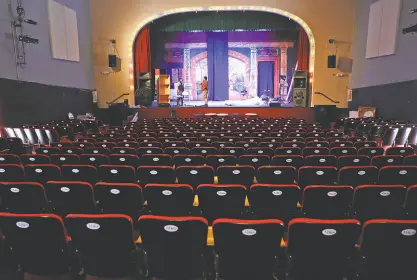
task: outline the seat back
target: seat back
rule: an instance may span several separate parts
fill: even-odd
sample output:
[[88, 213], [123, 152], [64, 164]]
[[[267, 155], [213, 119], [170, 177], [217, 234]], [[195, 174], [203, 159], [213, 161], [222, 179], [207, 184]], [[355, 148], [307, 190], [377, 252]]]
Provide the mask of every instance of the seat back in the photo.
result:
[[14, 182], [25, 181], [25, 174], [22, 166], [17, 164], [0, 164], [0, 182]]
[[296, 168], [297, 170], [302, 166], [304, 165], [304, 158], [300, 155], [277, 155], [271, 158], [271, 165], [278, 166], [292, 166]]
[[49, 181], [56, 181], [61, 179], [61, 170], [58, 166], [50, 164], [30, 164], [25, 166], [25, 170], [26, 180], [43, 184], [47, 183]]
[[404, 217], [404, 208], [403, 208], [407, 190], [405, 186], [397, 185], [363, 185], [356, 187], [354, 195], [353, 206], [354, 216], [361, 221], [365, 221], [373, 219], [389, 219], [393, 218], [396, 219]]
[[340, 185], [346, 185], [356, 187], [360, 185], [371, 184], [375, 184], [378, 179], [378, 168], [374, 166], [347, 166], [349, 167], [344, 167], [339, 170], [339, 179], [338, 181]]
[[10, 164], [19, 165], [21, 162], [19, 156], [12, 154], [0, 154], [0, 164]]
[[300, 189], [297, 185], [291, 184], [286, 185], [274, 184], [255, 184], [250, 187], [250, 191], [248, 195], [251, 213], [257, 218], [265, 219], [276, 218], [287, 221], [294, 217], [297, 210], [297, 204], [300, 200]]
[[134, 253], [135, 248], [133, 233], [133, 224], [132, 220], [129, 216], [117, 214], [108, 215], [104, 214], [98, 215], [70, 214], [65, 219], [65, 223], [74, 245], [79, 253], [82, 265], [86, 274], [98, 277], [131, 277], [134, 273], [135, 268]]
[[415, 185], [417, 182], [417, 166], [388, 166], [382, 167], [379, 171], [379, 176], [378, 180], [379, 184], [398, 184], [408, 186]]
[[192, 211], [194, 199], [194, 190], [191, 185], [181, 184], [146, 184], [144, 191], [144, 195], [151, 213], [155, 215], [178, 216], [189, 215]]
[[128, 183], [132, 183], [136, 182], [136, 175], [135, 168], [131, 166], [127, 165], [101, 165], [98, 169], [98, 179], [103, 182], [111, 182]]
[[47, 202], [44, 188], [41, 184], [32, 182], [2, 182], [0, 185], [0, 191], [2, 200], [1, 209], [2, 212], [17, 213], [44, 213], [48, 208], [48, 204]]
[[191, 185], [195, 190], [199, 184], [214, 184], [214, 169], [210, 166], [181, 166], [176, 168], [176, 175], [178, 179], [178, 184], [187, 184]]
[[73, 165], [65, 164], [61, 166], [62, 176], [62, 180], [69, 181], [80, 181], [87, 182], [93, 185], [97, 182], [98, 179], [97, 174], [97, 169], [95, 166], [89, 165]]
[[147, 255], [149, 274], [157, 278], [188, 279], [201, 277], [204, 273], [204, 253], [206, 249], [206, 243], [208, 227], [208, 222], [204, 218], [198, 217], [166, 217], [146, 215], [139, 218], [138, 224], [142, 239], [142, 246]]
[[302, 212], [305, 217], [317, 219], [343, 219], [348, 218], [351, 210], [353, 195], [353, 187], [349, 186], [307, 186], [304, 190], [302, 204]]
[[50, 159], [48, 155], [38, 154], [26, 154], [24, 155], [20, 155], [20, 159], [22, 164], [24, 165], [33, 164], [48, 164], [50, 163]]
[[386, 155], [393, 155], [406, 156], [413, 155], [414, 153], [414, 149], [411, 147], [391, 147], [386, 150]]
[[86, 182], [66, 181], [49, 181], [45, 186], [46, 194], [53, 212], [63, 217], [68, 214], [73, 213], [96, 213], [96, 208], [94, 194], [92, 185]]
[[253, 183], [255, 175], [255, 168], [252, 166], [219, 166], [216, 172], [218, 179], [219, 184], [240, 184], [246, 186], [248, 189]]
[[298, 185], [303, 189], [309, 185], [334, 185], [337, 181], [338, 172], [336, 167], [330, 166], [304, 166], [299, 169], [298, 176]]
[[210, 155], [206, 156], [206, 163], [207, 165], [212, 167], [216, 171], [218, 167], [227, 165], [228, 166], [232, 166], [236, 165], [238, 161], [237, 156], [229, 153], [230, 154], [225, 154], [221, 153], [220, 155]]
[[152, 183], [167, 184], [171, 184], [175, 183], [175, 181], [176, 177], [175, 172], [172, 166], [140, 166], [137, 170], [137, 178], [142, 186], [146, 186], [148, 184]]
[[[319, 270], [324, 274], [326, 269], [331, 270], [340, 269], [341, 267], [354, 252], [356, 243], [360, 233], [360, 221], [351, 219], [345, 220], [326, 220], [306, 219], [302, 218], [293, 220], [289, 223], [288, 242], [288, 246], [287, 253], [296, 261], [298, 260], [310, 269]], [[303, 260], [308, 260], [308, 262], [303, 262]], [[329, 266], [330, 263], [335, 266]], [[303, 267], [299, 267], [301, 270]]]
[[98, 167], [101, 165], [105, 165], [109, 163], [109, 159], [107, 155], [101, 154], [83, 154], [81, 155], [80, 156], [80, 164], [92, 165]]
[[211, 223], [218, 218], [240, 218], [245, 210], [246, 188], [244, 185], [226, 185], [222, 184], [218, 185], [203, 184], [198, 186], [197, 191], [199, 202], [199, 207], [201, 210], [204, 217]]
[[215, 241], [215, 250], [219, 257], [218, 262], [219, 277], [227, 279], [273, 279], [275, 263], [280, 251], [280, 243], [284, 233], [284, 223], [280, 220], [276, 219], [264, 220], [245, 220], [219, 219], [213, 222], [213, 233]]
[[52, 214], [18, 214], [0, 213], [0, 220], [2, 227], [2, 231], [8, 243], [13, 249], [13, 256], [23, 272], [39, 275], [58, 275], [68, 273], [71, 266], [69, 251], [66, 239], [65, 229], [61, 218]]
[[171, 156], [167, 154], [145, 154], [140, 157], [140, 165], [145, 166], [171, 166], [173, 165], [173, 161]]
[[333, 155], [310, 155], [305, 158], [305, 166], [336, 166], [337, 164], [337, 157]]
[[360, 255], [363, 260], [363, 269], [370, 279], [415, 279], [417, 275], [414, 265], [417, 260], [416, 250], [417, 246], [417, 220], [372, 220], [365, 223], [363, 227], [360, 250]]

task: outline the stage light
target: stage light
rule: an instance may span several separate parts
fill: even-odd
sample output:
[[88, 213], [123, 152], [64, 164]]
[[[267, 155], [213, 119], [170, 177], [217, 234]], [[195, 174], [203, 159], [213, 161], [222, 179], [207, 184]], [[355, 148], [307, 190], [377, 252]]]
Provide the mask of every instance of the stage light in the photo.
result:
[[130, 69], [133, 69], [133, 63], [130, 63], [129, 66]]
[[132, 81], [134, 77], [133, 78], [133, 74], [129, 74], [131, 75], [129, 76]]
[[134, 90], [134, 85], [131, 85], [130, 88], [130, 90]]
[[39, 40], [26, 35], [22, 35], [18, 37], [19, 41], [26, 43], [33, 44], [38, 44], [39, 42]]

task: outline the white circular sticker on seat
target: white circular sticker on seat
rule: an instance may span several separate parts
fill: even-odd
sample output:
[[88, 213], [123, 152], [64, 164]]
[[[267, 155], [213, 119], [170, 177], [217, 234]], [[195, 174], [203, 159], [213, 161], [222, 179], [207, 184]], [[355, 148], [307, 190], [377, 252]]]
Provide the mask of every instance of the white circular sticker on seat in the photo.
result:
[[155, 175], [159, 173], [155, 170], [151, 170], [150, 173], [151, 175]]
[[162, 193], [163, 195], [168, 196], [172, 195], [172, 191], [168, 190], [163, 190]]
[[317, 171], [316, 174], [320, 176], [324, 174], [324, 172], [322, 171]]
[[118, 189], [111, 189], [110, 191], [111, 193], [116, 195], [120, 193], [120, 190]]
[[16, 226], [20, 228], [25, 229], [29, 227], [29, 223], [21, 221], [17, 221], [19, 222], [16, 222]]
[[360, 176], [367, 174], [365, 173], [367, 172], [362, 170], [358, 172], [358, 175], [362, 175]]
[[371, 153], [374, 154], [376, 153], [376, 150], [371, 150]]
[[317, 154], [321, 152], [318, 150], [314, 150], [314, 154], [315, 153]]
[[242, 230], [242, 233], [247, 236], [252, 236], [256, 234], [256, 230], [254, 229], [246, 229]]
[[252, 161], [253, 162], [257, 162], [260, 161], [256, 158], [253, 158]]
[[119, 161], [124, 162], [127, 160], [124, 158], [120, 158]]
[[275, 146], [272, 144], [267, 145], [271, 148], [273, 148]]
[[159, 158], [153, 158], [154, 163], [155, 162], [159, 161]]
[[394, 162], [394, 159], [387, 159], [387, 162], [390, 163]]
[[198, 147], [202, 146], [199, 144], [194, 145], [197, 147]]
[[61, 162], [62, 161], [66, 161], [66, 158], [64, 157], [60, 157]]
[[286, 162], [289, 163], [293, 162], [293, 160], [291, 159], [287, 159]]
[[153, 146], [153, 144], [149, 144], [146, 146], [151, 147]]
[[353, 162], [358, 163], [360, 160], [361, 159], [354, 159]]
[[117, 174], [118, 172], [118, 170], [114, 169], [113, 169], [109, 171], [113, 174]]
[[265, 152], [263, 150], [259, 150], [258, 153], [259, 154], [263, 154]]
[[46, 150], [43, 150], [44, 153], [48, 153], [50, 151]]
[[147, 150], [146, 153], [151, 154], [153, 152], [151, 150]]
[[121, 155], [122, 154], [126, 153], [126, 151], [124, 150], [120, 150]]
[[72, 172], [77, 174], [78, 173], [80, 172], [79, 169], [72, 169]]
[[400, 175], [404, 175], [408, 173], [407, 170], [401, 170], [399, 173]]
[[194, 175], [198, 174], [198, 171], [196, 170], [192, 170], [191, 169], [190, 174]]
[[336, 230], [334, 229], [324, 229], [322, 232], [323, 235], [328, 236], [332, 236], [336, 234]]
[[100, 227], [100, 225], [96, 223], [89, 223], [85, 226], [89, 229], [92, 230], [98, 230]]
[[249, 144], [244, 144], [244, 147], [249, 147]]
[[68, 155], [69, 154], [72, 154], [74, 152], [71, 150], [67, 150]]
[[233, 172], [232, 173], [236, 175], [240, 174], [242, 172], [239, 170], [233, 170]]
[[125, 144], [125, 147], [130, 147], [130, 144]]
[[35, 169], [35, 172], [38, 173], [42, 173], [44, 171], [41, 169]]
[[178, 231], [178, 227], [174, 225], [166, 225], [164, 228], [165, 231], [170, 232], [174, 232]]
[[390, 195], [390, 191], [383, 191], [379, 194], [382, 196], [389, 196]]
[[233, 154], [235, 153], [235, 150], [230, 150], [230, 153]]
[[275, 196], [279, 196], [282, 195], [283, 192], [279, 190], [275, 190], [271, 193]]
[[178, 150], [174, 150], [174, 153], [177, 154], [180, 152]]
[[321, 159], [318, 161], [322, 163], [326, 162], [326, 159]]
[[60, 190], [65, 193], [69, 192], [70, 190], [70, 188], [66, 187], [61, 187], [61, 189]]
[[191, 162], [193, 160], [191, 158], [187, 158], [186, 157], [185, 162]]
[[224, 196], [228, 193], [225, 191], [218, 191], [217, 194], [219, 196]]
[[275, 175], [279, 175], [282, 174], [282, 171], [280, 170], [276, 170], [273, 172]]
[[346, 154], [348, 151], [346, 150], [342, 150], [342, 153]]
[[35, 158], [31, 157], [30, 159], [29, 157], [29, 161], [33, 161], [31, 162], [35, 161]]
[[400, 150], [400, 153], [405, 153], [405, 150]]
[[415, 229], [404, 229], [401, 233], [402, 235], [407, 236], [414, 236], [417, 232]]
[[202, 150], [202, 153], [205, 154], [208, 152], [206, 150]]
[[5, 158], [4, 157], [0, 157], [0, 161], [5, 161]]
[[19, 193], [20, 191], [20, 189], [18, 188], [11, 188], [10, 191], [14, 193]]
[[334, 197], [337, 196], [337, 192], [335, 191], [331, 191], [326, 194], [330, 197]]
[[225, 163], [225, 159], [223, 158], [219, 158], [218, 161], [219, 162], [223, 163], [224, 161]]
[[291, 154], [293, 152], [291, 150], [287, 150], [286, 152], [287, 154]]
[[98, 150], [94, 150], [93, 152], [94, 154], [98, 154], [100, 152]]

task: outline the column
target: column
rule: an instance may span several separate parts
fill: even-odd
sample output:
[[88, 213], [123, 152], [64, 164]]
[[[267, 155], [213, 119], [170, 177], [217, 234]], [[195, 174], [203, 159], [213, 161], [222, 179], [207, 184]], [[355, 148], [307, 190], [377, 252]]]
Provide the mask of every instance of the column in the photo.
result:
[[257, 96], [257, 81], [258, 71], [257, 66], [258, 68], [257, 57], [257, 48], [255, 47], [251, 47], [250, 50], [251, 50], [250, 61], [250, 78], [249, 85], [250, 83], [249, 95], [256, 96]]
[[193, 99], [196, 99], [195, 93], [192, 92], [191, 73], [191, 63], [190, 50], [191, 49], [187, 48], [185, 49], [184, 50], [184, 60], [183, 64], [184, 86], [184, 90], [188, 92], [189, 94], [193, 96]]
[[[282, 47], [280, 48], [281, 62], [281, 68], [280, 75], [285, 75], [288, 79], [287, 75], [288, 75], [287, 63], [288, 55], [288, 47]], [[287, 98], [288, 90], [288, 80], [287, 78], [285, 82], [281, 87], [281, 97], [285, 99]]]

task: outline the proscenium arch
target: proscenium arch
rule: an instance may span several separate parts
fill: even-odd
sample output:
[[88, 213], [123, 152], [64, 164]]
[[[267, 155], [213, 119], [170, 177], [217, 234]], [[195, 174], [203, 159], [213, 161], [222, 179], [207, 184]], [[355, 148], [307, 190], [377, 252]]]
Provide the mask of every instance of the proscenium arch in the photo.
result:
[[[134, 59], [133, 50], [137, 36], [142, 29], [144, 27], [153, 21], [160, 18], [170, 15], [179, 13], [194, 12], [224, 11], [257, 11], [277, 14], [288, 18], [298, 23], [305, 31], [309, 39], [310, 49], [309, 60], [310, 88], [313, 93], [313, 89], [315, 58], [315, 40], [311, 29], [303, 19], [287, 11], [279, 9], [262, 6], [210, 6], [208, 7], [187, 7], [168, 10], [152, 15], [139, 23], [136, 29], [132, 34], [129, 44], [129, 57], [131, 57], [130, 70], [129, 77], [130, 75], [130, 89], [133, 93], [134, 87]], [[312, 103], [312, 97], [309, 102]], [[310, 92], [311, 97], [313, 96]]]

